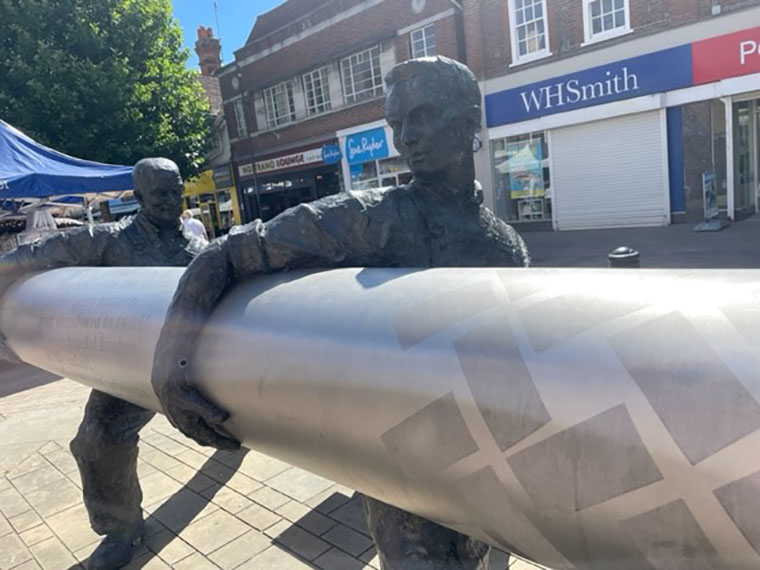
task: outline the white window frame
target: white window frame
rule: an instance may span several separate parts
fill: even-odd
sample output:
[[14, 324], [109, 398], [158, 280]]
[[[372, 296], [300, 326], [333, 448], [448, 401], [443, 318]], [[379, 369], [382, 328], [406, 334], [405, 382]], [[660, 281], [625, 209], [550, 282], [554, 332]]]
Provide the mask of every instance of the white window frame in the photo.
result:
[[241, 138], [246, 137], [248, 133], [243, 104], [242, 98], [238, 98], [233, 101], [233, 106], [234, 110], [237, 129], [237, 138]]
[[[277, 84], [262, 91], [262, 95], [264, 102], [265, 114], [267, 122], [267, 128], [272, 129], [282, 125], [294, 122], [296, 117], [292, 82], [289, 80]], [[285, 89], [288, 96], [288, 106], [287, 113], [282, 115], [277, 114], [277, 109], [275, 103], [275, 99], [278, 90]]]
[[[317, 115], [332, 110], [329, 83], [329, 71], [326, 65], [310, 72], [303, 74], [302, 77], [304, 96], [307, 112], [309, 116]], [[317, 95], [316, 85], [319, 85], [319, 94], [322, 99], [321, 105], [316, 103]], [[310, 100], [310, 92], [312, 96]]]
[[510, 27], [510, 34], [512, 57], [512, 66], [523, 64], [542, 59], [551, 55], [550, 49], [549, 30], [549, 25], [546, 0], [540, 0], [542, 8], [542, 17], [544, 28], [545, 45], [543, 49], [521, 56], [518, 49], [517, 18], [515, 0], [508, 0], [508, 4]]
[[630, 0], [623, 0], [624, 6], [625, 22], [624, 26], [617, 27], [612, 29], [595, 34], [593, 32], [593, 24], [591, 16], [591, 4], [596, 1], [603, 2], [603, 0], [582, 0], [584, 29], [584, 36], [585, 40], [580, 46], [584, 46], [607, 40], [621, 36], [632, 32], [630, 17]]
[[[435, 23], [431, 23], [427, 25], [410, 31], [410, 53], [412, 58], [435, 56], [437, 53], [437, 46], [435, 34]], [[419, 44], [421, 43], [423, 47], [422, 52], [417, 54], [415, 52], [415, 43]], [[425, 33], [430, 29], [432, 41], [430, 46], [428, 43], [428, 35]]]
[[[382, 94], [384, 89], [382, 77], [381, 62], [381, 51], [379, 46], [372, 46], [372, 47], [353, 54], [340, 60], [340, 71], [341, 75], [344, 99], [346, 104], [352, 104], [371, 99], [376, 97]], [[377, 57], [377, 70], [376, 74], [374, 64], [370, 64], [373, 80], [373, 85], [371, 88], [362, 90], [357, 93], [354, 82], [354, 71], [351, 59], [363, 56], [372, 58]], [[345, 67], [345, 62], [348, 62], [348, 73]]]

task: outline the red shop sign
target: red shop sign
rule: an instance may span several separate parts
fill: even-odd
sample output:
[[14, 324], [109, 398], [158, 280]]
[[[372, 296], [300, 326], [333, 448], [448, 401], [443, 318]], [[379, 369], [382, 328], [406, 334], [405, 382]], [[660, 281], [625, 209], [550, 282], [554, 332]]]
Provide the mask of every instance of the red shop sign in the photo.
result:
[[707, 83], [730, 77], [735, 77], [760, 72], [760, 27], [754, 28], [692, 43], [693, 77], [695, 85]]

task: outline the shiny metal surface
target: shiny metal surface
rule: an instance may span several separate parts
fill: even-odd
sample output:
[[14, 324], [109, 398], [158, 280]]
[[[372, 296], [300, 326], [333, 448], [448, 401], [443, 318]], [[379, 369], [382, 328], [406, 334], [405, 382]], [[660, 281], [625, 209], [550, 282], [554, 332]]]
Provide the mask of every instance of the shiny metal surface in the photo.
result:
[[[211, 317], [193, 364], [200, 384], [231, 413], [230, 430], [247, 445], [557, 569], [755, 569], [760, 567], [760, 348], [760, 271], [692, 271], [513, 269], [347, 270], [266, 276], [237, 288]], [[158, 406], [149, 384], [153, 347], [181, 270], [158, 268], [62, 269], [32, 277], [7, 294], [0, 313], [0, 326], [15, 351], [26, 361], [154, 409]]]

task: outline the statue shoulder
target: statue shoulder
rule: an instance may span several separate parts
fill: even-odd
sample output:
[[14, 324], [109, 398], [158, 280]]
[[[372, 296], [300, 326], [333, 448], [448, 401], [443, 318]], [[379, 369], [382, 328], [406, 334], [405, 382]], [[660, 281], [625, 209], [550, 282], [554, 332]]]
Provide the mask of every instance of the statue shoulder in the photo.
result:
[[529, 267], [531, 262], [527, 246], [518, 232], [509, 224], [495, 215], [491, 210], [486, 207], [481, 205], [480, 210], [481, 223], [488, 233], [497, 248], [507, 255], [512, 261], [511, 265], [518, 267]]

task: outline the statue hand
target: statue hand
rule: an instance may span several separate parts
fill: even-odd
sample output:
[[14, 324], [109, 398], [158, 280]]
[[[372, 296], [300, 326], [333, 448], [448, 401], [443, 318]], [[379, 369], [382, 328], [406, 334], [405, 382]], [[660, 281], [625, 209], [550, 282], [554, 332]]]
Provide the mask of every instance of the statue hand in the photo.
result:
[[157, 387], [156, 392], [166, 415], [172, 425], [178, 429], [185, 435], [202, 445], [214, 447], [221, 450], [237, 450], [240, 446], [240, 442], [226, 432], [222, 425], [229, 417], [229, 413], [223, 410], [209, 400], [194, 386], [187, 379], [187, 368], [181, 368], [175, 365], [174, 372], [169, 373], [167, 378]]

